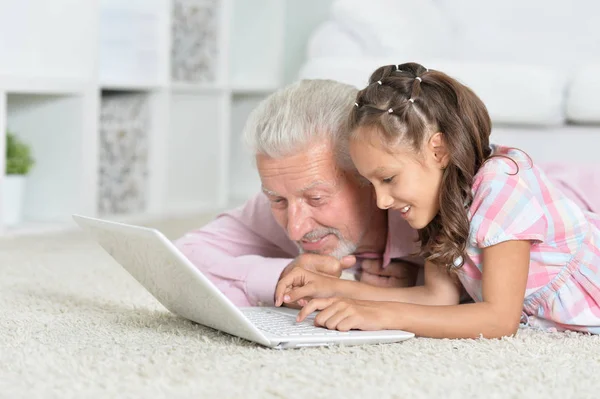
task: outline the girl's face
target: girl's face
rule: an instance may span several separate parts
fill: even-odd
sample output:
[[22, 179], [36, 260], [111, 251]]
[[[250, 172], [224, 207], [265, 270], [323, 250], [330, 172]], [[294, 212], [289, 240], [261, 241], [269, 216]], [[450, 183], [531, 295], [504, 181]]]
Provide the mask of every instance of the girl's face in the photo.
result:
[[358, 128], [359, 138], [350, 142], [350, 155], [359, 173], [371, 182], [375, 190], [378, 207], [382, 209], [393, 209], [401, 214], [414, 229], [422, 229], [430, 223], [439, 211], [439, 195], [443, 171], [448, 159], [442, 133], [436, 133], [426, 140], [420, 152], [416, 152], [410, 146], [398, 144], [391, 148], [385, 144], [377, 130], [369, 127]]

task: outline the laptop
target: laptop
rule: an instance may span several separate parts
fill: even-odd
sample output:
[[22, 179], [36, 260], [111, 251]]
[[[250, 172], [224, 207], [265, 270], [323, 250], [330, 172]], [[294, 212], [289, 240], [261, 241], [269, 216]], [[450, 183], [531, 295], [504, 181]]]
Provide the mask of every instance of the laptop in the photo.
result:
[[318, 346], [372, 344], [400, 342], [414, 337], [414, 333], [398, 330], [366, 331], [353, 330], [342, 332], [314, 326], [314, 314], [305, 321], [297, 323], [295, 319], [298, 311], [293, 309], [273, 307], [239, 307], [235, 305], [158, 230], [77, 215], [73, 215], [75, 222], [83, 229], [90, 233], [100, 245], [168, 310], [177, 315], [192, 321], [259, 344], [267, 347], [281, 349]]

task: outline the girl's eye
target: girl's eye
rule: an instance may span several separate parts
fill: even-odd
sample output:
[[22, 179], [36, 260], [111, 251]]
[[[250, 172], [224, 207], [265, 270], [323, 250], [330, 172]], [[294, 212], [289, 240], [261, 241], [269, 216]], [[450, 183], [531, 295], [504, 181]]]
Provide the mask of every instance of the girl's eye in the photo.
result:
[[395, 176], [391, 176], [393, 177], [390, 177], [382, 179], [382, 182], [386, 184], [388, 184], [392, 182]]

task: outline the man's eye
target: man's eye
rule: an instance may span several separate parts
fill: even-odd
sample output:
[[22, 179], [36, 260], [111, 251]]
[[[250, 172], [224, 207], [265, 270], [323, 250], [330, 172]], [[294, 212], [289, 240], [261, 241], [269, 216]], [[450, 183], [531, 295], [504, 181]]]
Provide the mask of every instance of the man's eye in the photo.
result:
[[286, 201], [285, 198], [275, 198], [271, 199], [271, 202], [275, 204], [281, 204], [285, 202]]
[[322, 200], [322, 197], [312, 197], [311, 200], [315, 202], [318, 202]]
[[388, 184], [392, 182], [395, 176], [393, 176], [386, 178], [382, 179], [382, 182], [386, 184]]

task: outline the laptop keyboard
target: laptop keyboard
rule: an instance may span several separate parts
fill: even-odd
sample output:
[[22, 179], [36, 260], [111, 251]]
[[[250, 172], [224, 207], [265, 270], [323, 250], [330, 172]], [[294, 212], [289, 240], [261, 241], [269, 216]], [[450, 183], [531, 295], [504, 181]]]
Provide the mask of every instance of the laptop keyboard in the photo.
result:
[[258, 310], [245, 311], [244, 314], [255, 326], [261, 330], [281, 336], [334, 336], [347, 335], [349, 332], [342, 332], [314, 326], [313, 319], [304, 320], [303, 322], [297, 323], [295, 317], [262, 308]]

